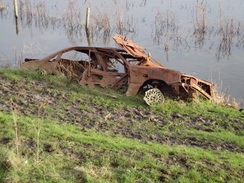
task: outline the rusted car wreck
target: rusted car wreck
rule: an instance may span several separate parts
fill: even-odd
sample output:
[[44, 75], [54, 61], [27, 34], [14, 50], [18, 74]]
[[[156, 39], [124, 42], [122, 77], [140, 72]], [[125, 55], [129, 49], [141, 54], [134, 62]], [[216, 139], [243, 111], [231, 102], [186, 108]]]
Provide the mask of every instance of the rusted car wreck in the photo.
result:
[[25, 59], [25, 62], [21, 66], [22, 69], [26, 69], [32, 71], [42, 70], [50, 74], [64, 74], [73, 78], [76, 78], [81, 85], [87, 85], [92, 88], [95, 85], [100, 85], [101, 87], [118, 88], [127, 87], [126, 96], [132, 96], [136, 95], [140, 92], [145, 92], [145, 96], [144, 99], [148, 105], [163, 103], [164, 99], [163, 93], [173, 96], [190, 97], [192, 98], [199, 95], [207, 99], [212, 99], [214, 92], [214, 86], [211, 82], [205, 81], [189, 75], [184, 74], [178, 71], [168, 69], [155, 60], [152, 60], [150, 54], [146, 54], [143, 50], [145, 49], [132, 41], [120, 35], [115, 35], [113, 38], [115, 41], [122, 49], [101, 47], [72, 47], [61, 50], [42, 59]]

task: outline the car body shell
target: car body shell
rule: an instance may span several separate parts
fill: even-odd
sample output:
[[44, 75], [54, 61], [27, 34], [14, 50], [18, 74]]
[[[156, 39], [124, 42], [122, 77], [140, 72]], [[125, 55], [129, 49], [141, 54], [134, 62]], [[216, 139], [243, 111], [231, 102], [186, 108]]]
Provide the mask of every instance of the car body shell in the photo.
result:
[[[25, 59], [25, 62], [21, 66], [22, 69], [33, 71], [42, 70], [50, 74], [64, 74], [78, 80], [79, 84], [83, 85], [87, 85], [92, 88], [96, 85], [107, 88], [121, 88], [127, 86], [126, 96], [133, 96], [144, 90], [152, 88], [159, 88], [164, 93], [176, 96], [189, 97], [193, 97], [199, 95], [207, 99], [212, 99], [214, 94], [214, 85], [210, 82], [199, 79], [193, 76], [187, 75], [175, 70], [168, 69], [155, 60], [152, 60], [150, 54], [146, 54], [143, 50], [144, 48], [136, 44], [132, 41], [120, 35], [115, 35], [114, 39], [122, 49], [106, 47], [69, 47], [54, 53], [42, 59]], [[76, 60], [63, 58], [63, 55], [70, 52], [77, 52], [86, 55], [86, 59], [80, 59]]]

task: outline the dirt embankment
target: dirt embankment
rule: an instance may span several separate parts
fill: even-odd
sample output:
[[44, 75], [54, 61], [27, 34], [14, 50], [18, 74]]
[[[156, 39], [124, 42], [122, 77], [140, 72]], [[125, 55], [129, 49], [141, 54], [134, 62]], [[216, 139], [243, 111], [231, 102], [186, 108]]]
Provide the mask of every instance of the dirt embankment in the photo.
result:
[[[18, 110], [21, 115], [36, 115], [38, 108], [36, 107], [41, 102], [48, 101], [48, 108], [53, 110], [46, 110], [44, 114], [57, 119], [62, 123], [64, 122], [82, 126], [83, 130], [92, 129], [100, 132], [104, 132], [114, 134], [120, 134], [128, 138], [132, 138], [139, 139], [145, 142], [150, 141], [157, 142], [163, 144], [172, 145], [176, 144], [178, 145], [195, 146], [206, 149], [226, 150], [229, 151], [244, 152], [243, 148], [234, 143], [229, 142], [213, 141], [195, 136], [190, 135], [181, 135], [180, 130], [175, 130], [182, 125], [182, 128], [193, 129], [210, 133], [215, 131], [212, 127], [216, 122], [214, 119], [202, 116], [192, 117], [178, 113], [158, 115], [149, 109], [134, 107], [128, 108], [124, 107], [118, 110], [110, 109], [107, 107], [94, 105], [92, 98], [86, 97], [80, 98], [72, 101], [70, 96], [46, 82], [42, 81], [25, 81], [17, 82], [6, 79], [5, 77], [0, 75], [0, 111], [10, 113], [11, 109], [8, 102], [11, 97], [18, 106]], [[235, 124], [233, 128], [244, 128], [242, 119], [233, 119], [229, 124]], [[0, 139], [0, 143], [6, 143], [5, 139]], [[220, 128], [225, 128], [224, 124], [220, 124]]]

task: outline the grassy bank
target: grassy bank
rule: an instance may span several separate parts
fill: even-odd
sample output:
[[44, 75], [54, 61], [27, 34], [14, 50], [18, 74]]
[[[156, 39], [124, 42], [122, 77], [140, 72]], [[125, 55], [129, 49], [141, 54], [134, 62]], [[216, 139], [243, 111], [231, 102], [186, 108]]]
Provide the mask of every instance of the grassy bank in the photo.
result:
[[89, 89], [88, 87], [80, 86], [64, 77], [60, 76], [43, 76], [38, 73], [31, 73], [24, 71], [7, 69], [0, 71], [0, 182], [165, 182], [243, 182], [244, 178], [242, 174], [244, 167], [243, 149], [244, 145], [243, 130], [244, 113], [232, 108], [227, 108], [212, 104], [208, 101], [200, 101], [190, 102], [178, 101], [167, 98], [162, 106], [151, 108], [144, 103], [142, 96], [126, 97], [121, 91], [107, 90], [101, 88]]

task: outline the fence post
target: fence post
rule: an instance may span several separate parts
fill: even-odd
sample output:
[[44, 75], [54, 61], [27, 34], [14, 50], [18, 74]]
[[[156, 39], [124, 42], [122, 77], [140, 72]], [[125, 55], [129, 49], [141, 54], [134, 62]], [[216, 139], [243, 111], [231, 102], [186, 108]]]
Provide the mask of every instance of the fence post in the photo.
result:
[[14, 7], [15, 17], [18, 18], [18, 11], [17, 0], [14, 0]]
[[88, 45], [90, 46], [91, 42], [90, 39], [89, 24], [90, 12], [90, 8], [87, 8], [86, 11], [86, 36]]
[[87, 8], [86, 13], [86, 27], [87, 31], [89, 28], [89, 24], [90, 12], [90, 8]]

